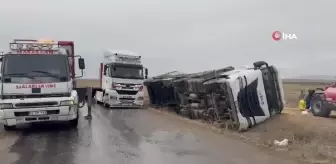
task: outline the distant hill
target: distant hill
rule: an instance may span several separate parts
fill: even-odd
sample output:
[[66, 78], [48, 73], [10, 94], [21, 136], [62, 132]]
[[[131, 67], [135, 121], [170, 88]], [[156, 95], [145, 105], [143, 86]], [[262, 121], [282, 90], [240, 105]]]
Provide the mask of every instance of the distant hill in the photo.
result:
[[336, 76], [326, 75], [308, 75], [306, 76], [301, 76], [290, 78], [284, 78], [283, 81], [285, 83], [305, 83], [328, 84], [336, 81]]
[[305, 76], [298, 76], [292, 79], [313, 79], [328, 80], [336, 80], [336, 76], [326, 75], [309, 75]]

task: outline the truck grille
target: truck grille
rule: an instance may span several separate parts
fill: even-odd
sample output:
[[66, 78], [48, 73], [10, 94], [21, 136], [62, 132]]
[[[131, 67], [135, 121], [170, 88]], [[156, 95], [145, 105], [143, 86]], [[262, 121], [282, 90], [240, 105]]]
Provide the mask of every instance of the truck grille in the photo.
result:
[[139, 92], [137, 91], [123, 90], [122, 90], [116, 90], [117, 93], [121, 95], [135, 95]]
[[119, 100], [135, 100], [135, 98], [119, 98]]
[[15, 104], [15, 107], [20, 108], [22, 108], [29, 107], [27, 108], [31, 107], [35, 107], [48, 106], [54, 106], [58, 105], [58, 102], [56, 101], [51, 101], [49, 102], [40, 102], [24, 103], [19, 103]]
[[4, 94], [3, 99], [15, 99], [30, 98], [40, 98], [55, 97], [68, 97], [72, 94], [68, 93], [60, 93], [58, 94], [38, 94], [22, 95], [5, 95]]

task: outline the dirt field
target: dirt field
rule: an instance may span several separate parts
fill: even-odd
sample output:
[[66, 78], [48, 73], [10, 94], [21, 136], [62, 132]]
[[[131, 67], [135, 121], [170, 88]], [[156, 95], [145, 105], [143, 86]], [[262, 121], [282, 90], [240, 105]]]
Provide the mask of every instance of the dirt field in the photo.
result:
[[310, 84], [304, 83], [300, 84], [300, 83], [293, 84], [284, 83], [283, 85], [285, 94], [286, 106], [289, 107], [296, 107], [299, 105], [297, 104], [301, 90], [304, 90], [306, 93], [308, 89], [320, 88], [324, 86], [325, 85], [319, 84]]
[[[336, 121], [332, 118], [320, 118], [310, 115], [302, 115], [300, 112], [287, 109], [281, 114], [252, 129], [244, 133], [237, 134], [243, 139], [260, 147], [274, 150], [282, 152], [285, 155], [289, 155], [294, 158], [313, 163], [336, 163], [336, 137], [335, 139], [336, 131]], [[278, 147], [273, 144], [274, 140], [282, 140], [287, 139], [289, 140], [289, 144], [283, 148]]]
[[[336, 163], [336, 118], [334, 115], [330, 118], [321, 118], [315, 117], [310, 114], [306, 115], [301, 114], [297, 107], [299, 95], [302, 89], [306, 91], [311, 88], [324, 87], [320, 84], [284, 84], [285, 98], [287, 107], [283, 112], [283, 114], [276, 116], [269, 120], [244, 133], [239, 133], [228, 131], [224, 131], [224, 135], [226, 135], [241, 139], [245, 142], [259, 147], [271, 153], [275, 153], [279, 155], [287, 156], [308, 163]], [[280, 147], [273, 145], [274, 140], [282, 140], [287, 138], [289, 142], [288, 146]], [[99, 84], [89, 80], [88, 82], [84, 81], [80, 82], [80, 86], [86, 86], [95, 84]]]
[[88, 86], [95, 87], [100, 87], [100, 83], [98, 82], [101, 82], [97, 79], [81, 79], [77, 80], [77, 87], [79, 88], [90, 87]]

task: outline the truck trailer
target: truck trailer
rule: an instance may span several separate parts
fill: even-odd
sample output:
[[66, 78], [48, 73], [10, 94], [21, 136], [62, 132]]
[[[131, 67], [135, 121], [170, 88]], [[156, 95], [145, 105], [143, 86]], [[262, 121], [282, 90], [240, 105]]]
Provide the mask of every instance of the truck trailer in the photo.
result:
[[281, 79], [278, 71], [275, 66], [271, 65], [263, 61], [253, 63], [254, 67], [240, 68], [236, 69], [231, 66], [219, 69], [190, 74], [186, 74], [175, 72], [170, 73], [154, 77], [145, 81], [146, 88], [147, 88], [150, 100], [150, 105], [157, 107], [167, 107], [182, 115], [191, 119], [202, 119], [210, 123], [223, 126], [230, 127], [239, 131], [245, 131], [279, 113], [284, 109], [284, 93]]

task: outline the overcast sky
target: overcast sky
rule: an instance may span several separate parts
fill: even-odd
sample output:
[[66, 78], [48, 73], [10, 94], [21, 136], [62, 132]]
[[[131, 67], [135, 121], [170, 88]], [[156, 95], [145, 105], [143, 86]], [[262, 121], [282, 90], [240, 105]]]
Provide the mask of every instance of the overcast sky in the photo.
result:
[[[8, 42], [14, 38], [45, 38], [57, 40], [74, 40], [76, 45], [76, 53], [85, 57], [87, 68], [85, 72], [85, 77], [90, 78], [98, 77], [98, 68], [102, 58], [102, 52], [107, 48], [133, 51], [143, 56], [144, 64], [149, 70], [150, 76], [174, 70], [185, 72], [195, 72], [210, 69], [225, 67], [230, 65], [238, 67], [248, 65], [258, 60], [263, 60], [275, 65], [281, 70], [284, 77], [312, 74], [336, 75], [336, 25], [335, 21], [336, 11], [336, 0], [197, 0], [0, 0], [0, 49], [8, 50]], [[274, 30], [296, 35], [299, 40], [283, 40], [279, 42], [273, 41], [271, 35]]]

